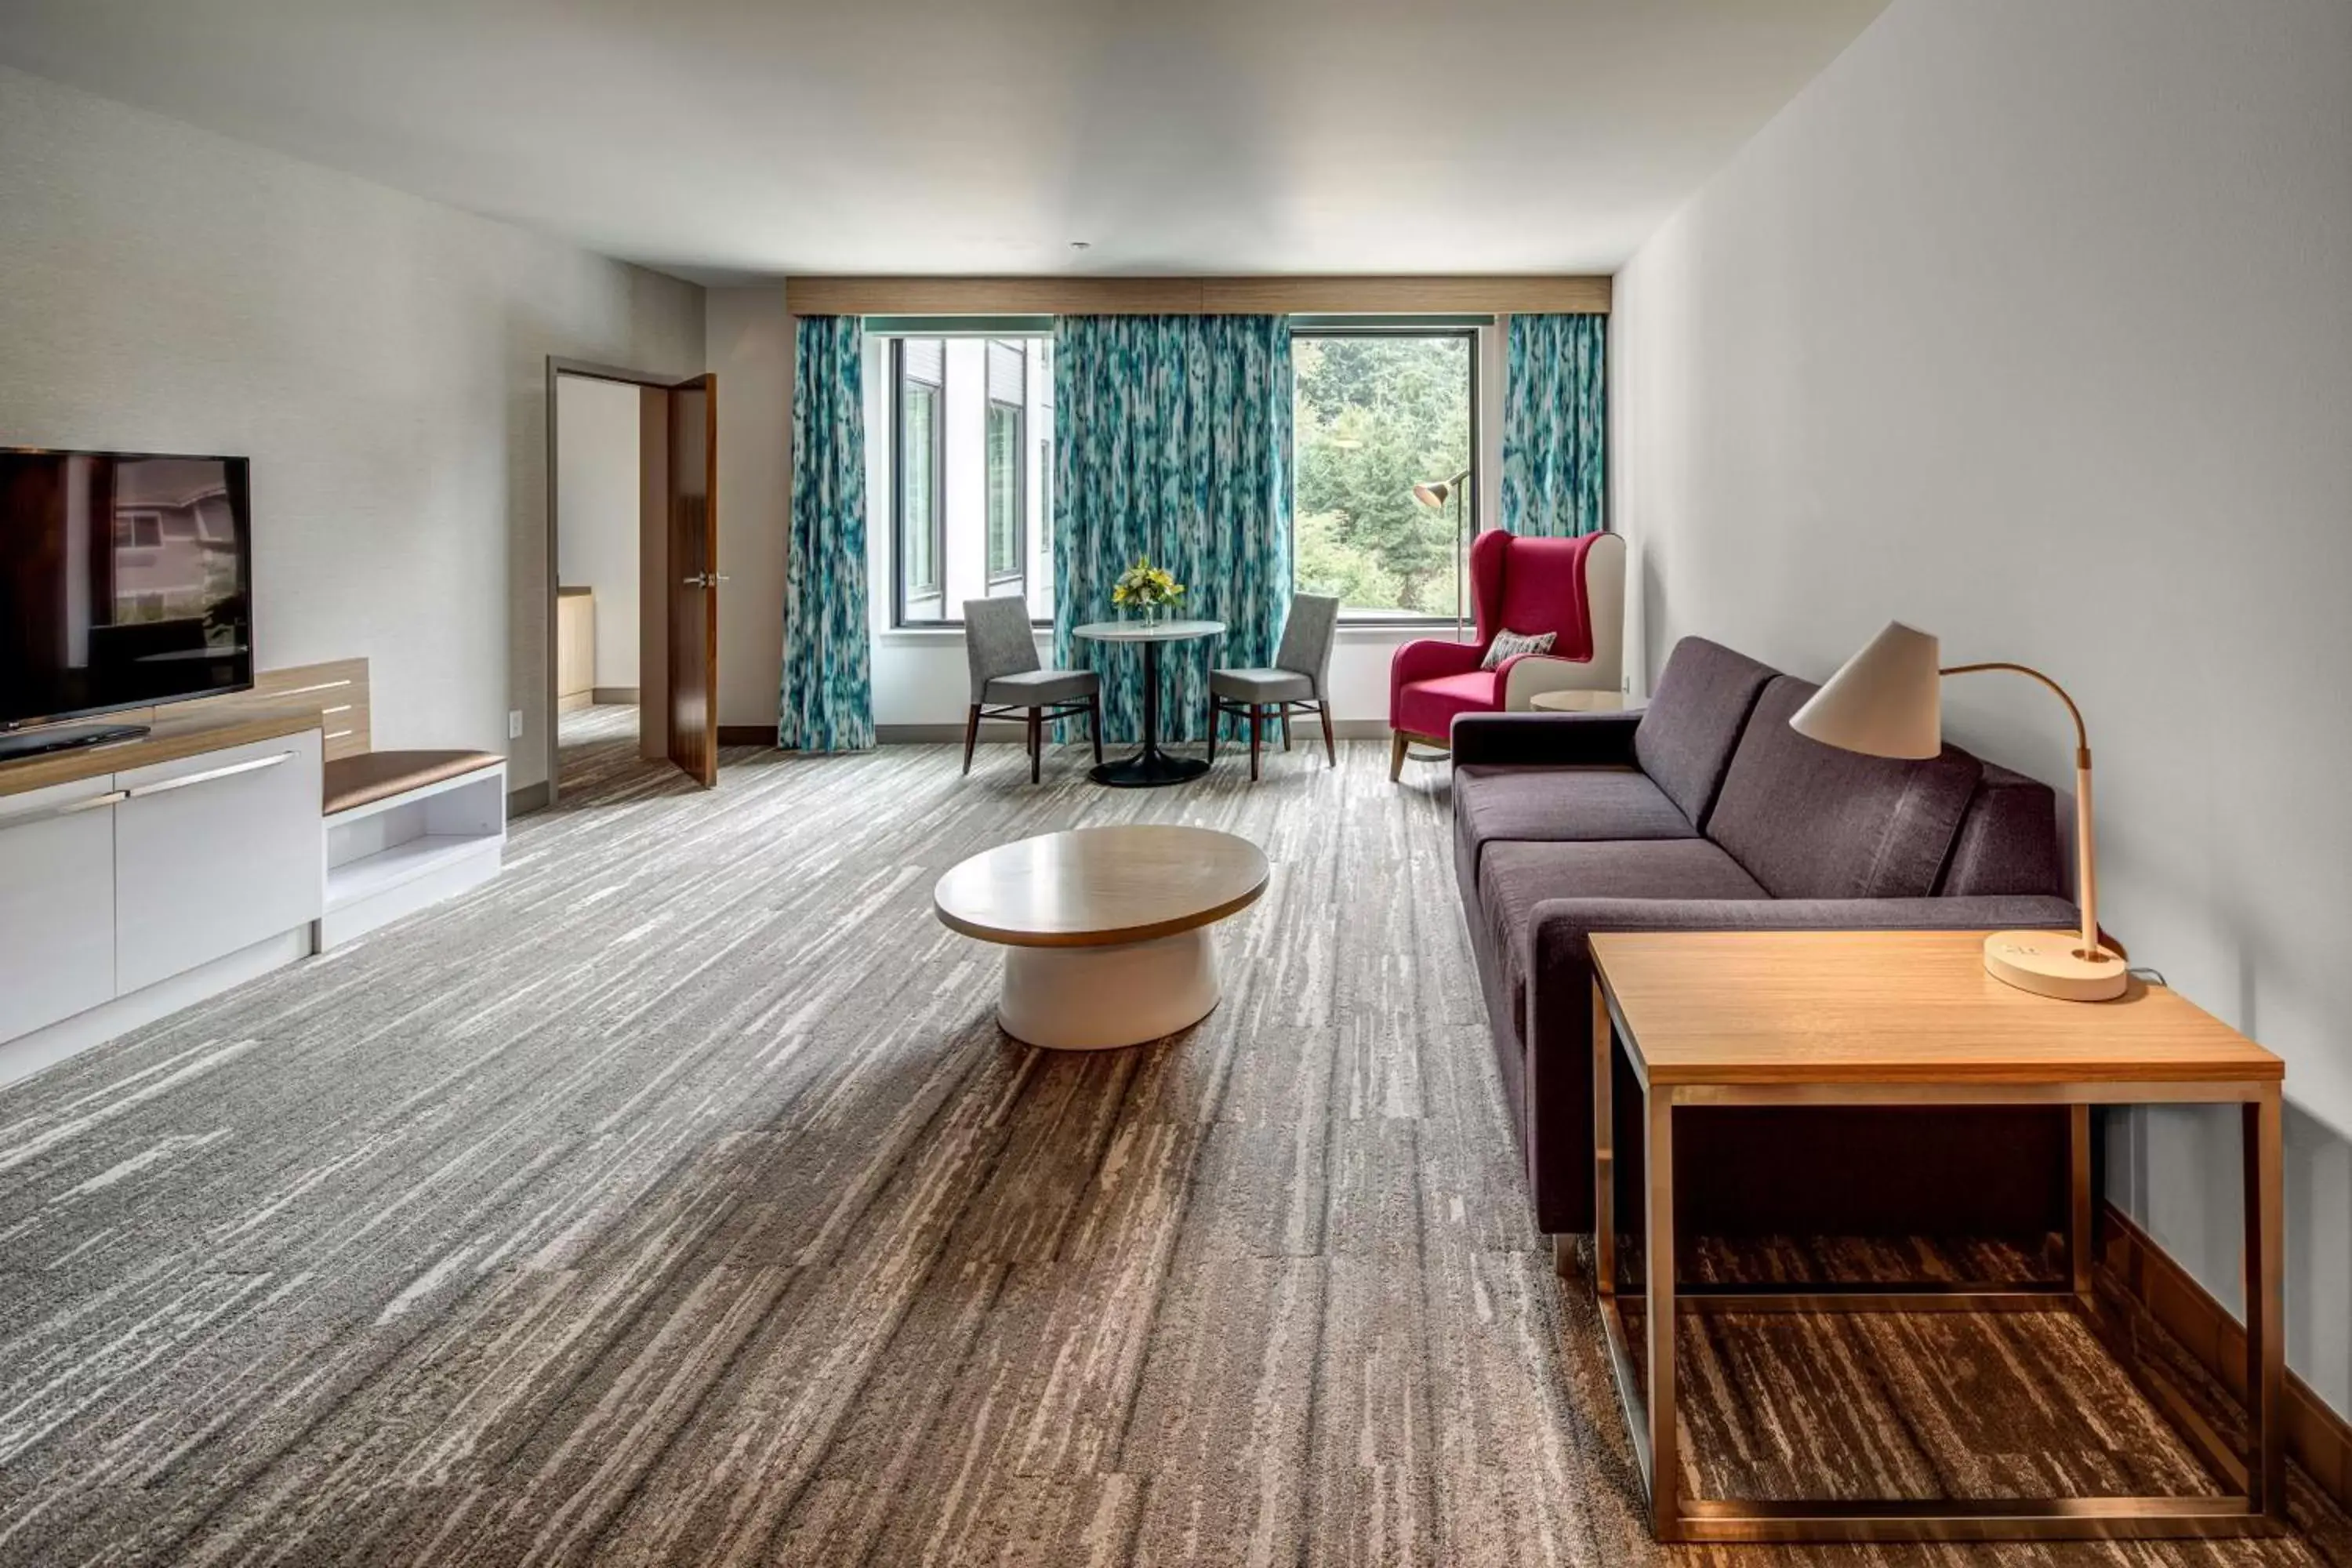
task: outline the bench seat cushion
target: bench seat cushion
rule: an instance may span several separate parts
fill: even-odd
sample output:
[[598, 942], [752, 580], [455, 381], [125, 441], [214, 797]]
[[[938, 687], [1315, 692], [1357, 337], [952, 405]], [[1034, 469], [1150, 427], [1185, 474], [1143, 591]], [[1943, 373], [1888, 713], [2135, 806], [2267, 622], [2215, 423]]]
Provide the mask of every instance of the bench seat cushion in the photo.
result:
[[503, 763], [501, 755], [482, 751], [379, 751], [328, 761], [323, 769], [323, 815], [330, 816]]

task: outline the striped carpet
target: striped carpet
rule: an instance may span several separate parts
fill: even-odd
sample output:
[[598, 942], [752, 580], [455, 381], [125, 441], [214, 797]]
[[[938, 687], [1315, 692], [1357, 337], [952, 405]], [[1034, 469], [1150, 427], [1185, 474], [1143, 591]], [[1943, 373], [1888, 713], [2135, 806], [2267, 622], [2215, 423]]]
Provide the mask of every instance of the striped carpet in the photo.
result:
[[[1347, 744], [1336, 771], [1303, 751], [1171, 791], [1102, 792], [1064, 750], [1032, 788], [1015, 747], [989, 747], [968, 782], [944, 746], [812, 761], [735, 749], [715, 795], [632, 759], [624, 722], [596, 712], [568, 726], [562, 807], [520, 823], [494, 886], [0, 1091], [0, 1563], [2315, 1563], [2343, 1534], [2332, 1513], [2291, 1542], [2121, 1547], [1662, 1552], [1646, 1541], [1588, 1294], [1558, 1282], [1527, 1215], [1453, 893], [1442, 771], [1418, 767], [1391, 787], [1381, 744]], [[2181, 1449], [2077, 1333], [2042, 1320], [1720, 1321], [1692, 1331], [1685, 1389], [1699, 1485], [1857, 1489], [2188, 1483]], [[980, 847], [1065, 825], [1189, 821], [1252, 837], [1276, 867], [1267, 896], [1224, 929], [1228, 1000], [1189, 1036], [1124, 1054], [1050, 1057], [1006, 1042], [990, 1018], [995, 954], [938, 926], [928, 896], [939, 872]]]

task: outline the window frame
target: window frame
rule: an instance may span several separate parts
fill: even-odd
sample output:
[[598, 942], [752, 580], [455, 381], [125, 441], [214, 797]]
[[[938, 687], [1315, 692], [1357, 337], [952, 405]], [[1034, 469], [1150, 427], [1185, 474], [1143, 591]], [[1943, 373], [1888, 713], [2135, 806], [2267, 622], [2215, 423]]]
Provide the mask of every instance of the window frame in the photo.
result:
[[[1482, 444], [1482, 375], [1486, 332], [1476, 325], [1430, 325], [1409, 322], [1382, 323], [1369, 321], [1361, 324], [1292, 327], [1290, 336], [1294, 343], [1302, 339], [1366, 338], [1463, 339], [1467, 341], [1468, 411], [1471, 483], [1465, 518], [1465, 541], [1475, 542], [1483, 528], [1484, 453]], [[1456, 625], [1456, 616], [1419, 613], [1380, 610], [1353, 610], [1343, 602], [1338, 614], [1338, 626], [1348, 627], [1424, 629]], [[1292, 592], [1298, 592], [1296, 539], [1299, 465], [1296, 451], [1295, 377], [1291, 470], [1293, 548], [1292, 556]], [[1462, 624], [1468, 624], [1475, 616], [1464, 582]], [[1466, 546], [1458, 570], [1467, 573]]]
[[[961, 634], [967, 625], [961, 615], [913, 621], [908, 617], [903, 555], [904, 487], [899, 482], [904, 421], [899, 392], [903, 384], [903, 346], [908, 339], [947, 341], [977, 337], [1021, 348], [1024, 356], [1024, 378], [1036, 368], [1027, 363], [1036, 343], [1053, 344], [1053, 334], [1041, 331], [1020, 331], [1016, 336], [1006, 337], [1003, 328], [991, 331], [979, 331], [980, 318], [939, 321], [921, 317], [929, 330], [913, 330], [917, 318], [889, 318], [887, 337], [891, 458], [889, 479], [891, 489], [888, 572], [891, 579], [890, 624], [881, 630], [888, 635]], [[948, 368], [942, 353], [939, 415], [934, 424], [934, 490], [939, 528], [934, 537], [935, 558], [941, 574], [943, 611], [947, 567], [945, 458]], [[1023, 593], [1027, 597], [1031, 542], [1026, 531], [1026, 491], [1024, 488], [1017, 511], [1017, 526], [1022, 530], [1021, 551]], [[1051, 631], [1054, 619], [1033, 615], [1030, 625], [1035, 631]], [[1050, 418], [1054, 409], [1048, 380], [1043, 409]], [[1026, 395], [1021, 407], [1022, 431], [1028, 429]], [[1047, 460], [1051, 462], [1053, 436], [1049, 433], [1044, 439]], [[986, 577], [983, 499], [982, 576]], [[982, 395], [983, 416], [989, 402], [983, 375]], [[1050, 539], [1052, 521], [1049, 515], [1043, 521]], [[992, 587], [1014, 580], [1007, 576]], [[1022, 478], [1016, 467], [1016, 483]]]
[[[908, 520], [906, 388], [909, 384], [905, 360], [906, 338], [894, 338], [889, 344], [891, 427], [892, 549], [891, 566], [894, 626], [926, 625], [907, 620], [910, 584], [907, 567], [908, 533]], [[915, 378], [912, 384], [929, 389], [933, 401], [929, 447], [930, 492], [929, 545], [934, 581], [928, 586], [944, 598], [946, 575], [945, 432], [947, 368], [943, 353], [938, 382]]]
[[[995, 396], [991, 386], [982, 384], [982, 578], [992, 594], [997, 589], [1017, 582], [1026, 598], [1029, 561], [1026, 468], [1028, 441], [1027, 390], [1029, 350], [1027, 340], [990, 339], [986, 346], [991, 350], [1002, 347], [1014, 351], [1021, 360], [1023, 382], [1021, 400], [1009, 402]], [[988, 515], [993, 498], [990, 492], [988, 467], [992, 459], [990, 421], [1001, 410], [1010, 414], [1013, 424], [1010, 448], [1012, 571], [999, 574], [991, 560], [994, 520]]]

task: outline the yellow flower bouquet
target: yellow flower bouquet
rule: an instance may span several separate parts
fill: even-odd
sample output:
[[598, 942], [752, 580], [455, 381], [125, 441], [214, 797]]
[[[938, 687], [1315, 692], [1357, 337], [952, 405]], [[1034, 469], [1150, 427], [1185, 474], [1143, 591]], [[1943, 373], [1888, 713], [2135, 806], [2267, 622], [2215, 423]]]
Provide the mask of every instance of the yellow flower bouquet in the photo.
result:
[[1187, 590], [1166, 569], [1152, 565], [1146, 556], [1139, 555], [1134, 563], [1117, 579], [1112, 595], [1115, 606], [1140, 610], [1147, 621], [1156, 621], [1162, 611], [1172, 607]]

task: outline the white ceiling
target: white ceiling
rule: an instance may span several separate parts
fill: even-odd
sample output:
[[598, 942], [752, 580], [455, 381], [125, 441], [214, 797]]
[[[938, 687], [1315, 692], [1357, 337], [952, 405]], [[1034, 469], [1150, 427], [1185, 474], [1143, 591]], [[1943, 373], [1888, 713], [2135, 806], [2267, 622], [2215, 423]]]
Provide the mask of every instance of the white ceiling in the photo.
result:
[[1886, 0], [7, 0], [0, 8], [0, 61], [213, 129], [707, 282], [790, 271], [987, 273], [1608, 271], [1860, 32]]

